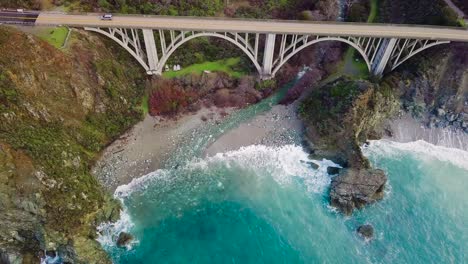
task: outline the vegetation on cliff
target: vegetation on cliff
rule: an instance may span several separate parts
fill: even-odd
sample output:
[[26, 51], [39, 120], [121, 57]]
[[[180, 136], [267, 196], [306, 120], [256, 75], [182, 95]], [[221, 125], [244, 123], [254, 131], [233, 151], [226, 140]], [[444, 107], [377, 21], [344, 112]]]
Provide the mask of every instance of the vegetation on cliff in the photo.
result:
[[[86, 263], [101, 262], [107, 258], [95, 241], [95, 224], [118, 217], [119, 207], [102, 189], [89, 170], [101, 149], [142, 117], [137, 107], [143, 94], [143, 77], [139, 68], [126, 53], [109, 42], [105, 42], [93, 35], [80, 32], [73, 32], [70, 47], [64, 52], [41, 40], [8, 27], [0, 27], [0, 113], [0, 156], [7, 157], [0, 160], [1, 187], [11, 190], [1, 194], [5, 211], [0, 219], [2, 228], [11, 228], [9, 233], [0, 233], [0, 246], [5, 250], [22, 248], [23, 256], [34, 256], [38, 249], [66, 247], [72, 246], [71, 251], [77, 250], [78, 259]], [[69, 253], [70, 259], [77, 256]]]
[[459, 26], [458, 15], [442, 0], [418, 0], [418, 2], [401, 0], [385, 0], [378, 4], [380, 5], [380, 22], [391, 23], [413, 24], [434, 25]]
[[381, 132], [380, 125], [397, 111], [399, 106], [398, 98], [394, 96], [394, 92], [387, 85], [380, 85], [361, 80], [354, 80], [344, 77], [322, 87], [313, 89], [311, 93], [302, 103], [299, 110], [301, 115], [306, 122], [308, 138], [313, 142], [312, 147], [315, 155], [326, 156], [338, 162], [344, 167], [367, 168], [369, 164], [359, 151], [359, 146], [368, 139], [377, 138]]

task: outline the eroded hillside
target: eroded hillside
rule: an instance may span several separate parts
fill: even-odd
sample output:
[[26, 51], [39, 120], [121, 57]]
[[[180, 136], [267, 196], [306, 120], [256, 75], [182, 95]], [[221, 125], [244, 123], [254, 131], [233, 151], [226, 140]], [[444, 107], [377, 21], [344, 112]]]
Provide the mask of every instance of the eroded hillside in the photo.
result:
[[121, 50], [97, 36], [79, 31], [74, 31], [66, 50], [60, 50], [37, 38], [8, 27], [0, 27], [0, 107], [0, 217], [0, 247], [8, 254], [20, 251], [23, 255], [16, 258], [37, 262], [37, 254], [40, 250], [56, 248], [70, 258], [89, 264], [107, 258], [95, 240], [95, 227], [99, 222], [118, 217], [119, 205], [104, 193], [98, 183], [89, 172], [89, 168], [103, 147], [142, 117], [141, 111], [137, 108], [143, 93], [144, 76], [137, 65]]

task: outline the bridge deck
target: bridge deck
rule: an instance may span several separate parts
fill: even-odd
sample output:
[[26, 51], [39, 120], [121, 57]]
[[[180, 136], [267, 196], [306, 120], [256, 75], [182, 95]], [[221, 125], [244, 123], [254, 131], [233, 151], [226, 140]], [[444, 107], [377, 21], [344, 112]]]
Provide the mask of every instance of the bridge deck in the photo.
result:
[[321, 23], [313, 22], [291, 21], [281, 21], [218, 19], [187, 17], [178, 17], [115, 15], [112, 21], [105, 21], [101, 20], [98, 14], [78, 15], [51, 13], [40, 13], [36, 21], [35, 25], [65, 25], [81, 27], [104, 27], [137, 28], [204, 31], [231, 32], [294, 34], [303, 34], [333, 36], [385, 37], [390, 38], [431, 39], [468, 42], [468, 30], [464, 29], [452, 28], [417, 26], [353, 23], [339, 23], [327, 22]]

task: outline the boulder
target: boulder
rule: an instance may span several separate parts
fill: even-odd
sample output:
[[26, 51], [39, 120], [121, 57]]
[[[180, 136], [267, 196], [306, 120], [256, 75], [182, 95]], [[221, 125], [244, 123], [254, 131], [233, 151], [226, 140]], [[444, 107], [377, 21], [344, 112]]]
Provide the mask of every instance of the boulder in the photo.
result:
[[331, 183], [330, 200], [331, 205], [335, 207], [345, 214], [350, 216], [355, 208], [360, 208], [370, 203], [372, 203], [383, 198], [384, 192], [384, 188], [387, 178], [384, 172], [379, 169], [354, 169], [350, 168], [341, 172], [341, 174], [333, 178]]
[[130, 234], [125, 232], [121, 232], [119, 235], [119, 236], [116, 243], [118, 247], [125, 247], [130, 244], [130, 242], [135, 238]]
[[440, 108], [439, 107], [436, 111], [437, 116], [440, 117], [445, 116], [446, 113], [444, 109]]
[[364, 225], [362, 225], [357, 228], [357, 233], [363, 237], [363, 238], [368, 239], [372, 239], [374, 234], [374, 229], [372, 225], [366, 224]]
[[335, 175], [339, 173], [341, 168], [337, 167], [327, 167], [327, 173], [330, 175]]

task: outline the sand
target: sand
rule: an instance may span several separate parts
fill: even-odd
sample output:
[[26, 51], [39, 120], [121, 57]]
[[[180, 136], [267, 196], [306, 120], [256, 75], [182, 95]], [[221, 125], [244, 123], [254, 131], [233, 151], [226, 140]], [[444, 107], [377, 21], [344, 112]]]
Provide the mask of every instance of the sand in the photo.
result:
[[[132, 179], [137, 178], [164, 167], [165, 163], [171, 155], [183, 144], [186, 137], [191, 136], [199, 129], [209, 124], [220, 122], [225, 117], [222, 113], [232, 113], [233, 109], [204, 108], [194, 114], [186, 115], [176, 120], [164, 120], [160, 118], [148, 116], [127, 133], [110, 145], [105, 151], [93, 170], [98, 179], [111, 193], [120, 185], [129, 183]], [[288, 106], [280, 105], [274, 105], [272, 109], [253, 118], [224, 133], [206, 148], [203, 154], [205, 156], [212, 156], [218, 153], [236, 150], [242, 147], [257, 144], [272, 146], [298, 143], [297, 137], [301, 137], [304, 127], [296, 112], [298, 101]], [[468, 135], [461, 131], [456, 131], [449, 128], [428, 128], [407, 114], [397, 119], [388, 122], [394, 135], [384, 138], [399, 142], [408, 142], [422, 140], [436, 145], [460, 149], [468, 151]]]
[[196, 113], [185, 115], [177, 119], [163, 119], [158, 117], [146, 116], [143, 121], [136, 124], [133, 128], [111, 144], [105, 149], [92, 171], [97, 178], [105, 187], [108, 191], [112, 192], [120, 185], [129, 183], [132, 179], [137, 178], [163, 167], [166, 161], [183, 141], [185, 137], [190, 136], [193, 131], [209, 123], [216, 122], [224, 118], [221, 112], [227, 113], [230, 109], [204, 108]]
[[293, 143], [294, 139], [293, 137], [295, 133], [301, 133], [303, 130], [303, 126], [295, 112], [296, 104], [286, 106], [282, 105], [276, 105], [272, 107], [272, 109], [262, 114], [256, 116], [249, 121], [241, 124], [237, 127], [228, 131], [222, 135], [214, 142], [208, 146], [204, 153], [205, 156], [212, 156], [218, 153], [223, 153], [229, 151], [236, 150], [244, 146], [255, 145], [259, 144], [269, 146], [274, 146]]
[[419, 121], [407, 114], [394, 120], [388, 121], [393, 134], [391, 137], [388, 136], [384, 138], [394, 141], [405, 143], [419, 140], [423, 140], [431, 144], [468, 151], [468, 134], [460, 130], [456, 130], [452, 128], [429, 128], [427, 127]]
[[[232, 113], [234, 109], [205, 108], [194, 114], [183, 116], [175, 120], [164, 120], [160, 118], [148, 116], [120, 138], [107, 147], [93, 169], [93, 173], [109, 192], [113, 192], [120, 185], [129, 183], [132, 179], [137, 178], [164, 167], [165, 163], [174, 151], [184, 143], [184, 139], [190, 136], [200, 128], [207, 125], [222, 121], [225, 115], [220, 113]], [[298, 104], [293, 104], [288, 106], [278, 105], [273, 106], [271, 110], [256, 116], [252, 120], [243, 123], [223, 134], [207, 147], [203, 155], [211, 156], [221, 152], [236, 150], [244, 146], [259, 144], [271, 146], [275, 145], [292, 144], [295, 140], [294, 136], [299, 135], [303, 130], [302, 123], [294, 112]], [[205, 121], [201, 120], [209, 118]]]

